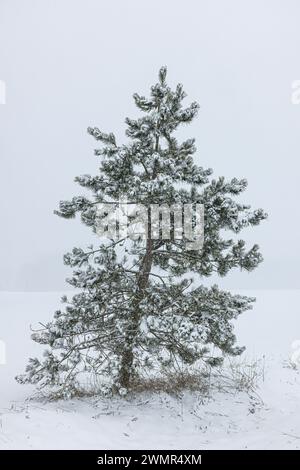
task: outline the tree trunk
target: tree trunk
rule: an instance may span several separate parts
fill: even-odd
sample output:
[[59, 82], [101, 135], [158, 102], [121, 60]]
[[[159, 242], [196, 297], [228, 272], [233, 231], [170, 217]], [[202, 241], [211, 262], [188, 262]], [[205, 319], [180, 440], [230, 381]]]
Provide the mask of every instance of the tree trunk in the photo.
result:
[[[132, 318], [129, 319], [125, 339], [125, 345], [122, 356], [119, 378], [120, 385], [126, 389], [129, 387], [132, 376], [133, 368], [133, 362], [134, 356], [133, 352], [140, 323], [141, 317], [140, 303], [144, 296], [144, 291], [147, 286], [152, 265], [153, 253], [153, 242], [151, 238], [151, 224], [148, 224], [148, 231], [146, 245], [146, 252], [141, 264], [138, 276], [137, 277], [137, 293]], [[157, 161], [155, 161], [151, 178], [153, 181], [157, 175]], [[156, 135], [155, 140], [155, 151], [157, 152], [159, 148], [159, 135]]]
[[144, 291], [147, 286], [152, 265], [152, 240], [148, 236], [146, 244], [146, 252], [141, 264], [139, 272], [137, 276], [137, 294], [134, 303], [134, 308], [132, 316], [128, 321], [127, 329], [125, 339], [125, 344], [121, 360], [121, 366], [119, 376], [119, 380], [121, 387], [128, 388], [132, 377], [134, 353], [133, 352], [135, 345], [141, 318], [140, 303], [144, 297]]

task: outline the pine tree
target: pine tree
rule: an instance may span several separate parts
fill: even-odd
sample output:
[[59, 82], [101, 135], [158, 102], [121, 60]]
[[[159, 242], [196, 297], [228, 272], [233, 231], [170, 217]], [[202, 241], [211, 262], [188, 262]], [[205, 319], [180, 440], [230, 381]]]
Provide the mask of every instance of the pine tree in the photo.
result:
[[[138, 237], [133, 241], [129, 236], [116, 240], [101, 240], [99, 247], [89, 246], [87, 250], [76, 248], [64, 256], [64, 263], [75, 270], [68, 283], [81, 291], [70, 299], [63, 297], [64, 309], [55, 312], [54, 319], [32, 335], [34, 341], [48, 346], [42, 360], [31, 358], [25, 374], [16, 378], [21, 383], [34, 383], [42, 387], [49, 386], [65, 396], [71, 396], [80, 389], [83, 378], [89, 375], [100, 377], [102, 390], [126, 393], [135, 379], [148, 370], [161, 370], [178, 364], [188, 367], [203, 363], [214, 365], [222, 362], [224, 355], [239, 355], [245, 348], [234, 345], [236, 341], [231, 321], [251, 307], [255, 299], [222, 291], [215, 285], [210, 288], [201, 285], [196, 288], [187, 276], [194, 273], [201, 279], [217, 272], [221, 277], [237, 267], [251, 272], [262, 260], [258, 245], [247, 250], [244, 241], [234, 238], [244, 227], [258, 225], [266, 216], [262, 209], [250, 211], [250, 206], [236, 202], [235, 198], [245, 190], [248, 181], [234, 178], [228, 182], [223, 178], [211, 179], [212, 170], [196, 166], [192, 157], [196, 150], [194, 138], [179, 143], [174, 135], [179, 125], [190, 123], [198, 113], [199, 106], [195, 102], [184, 108], [182, 103], [186, 95], [180, 83], [173, 91], [166, 83], [166, 66], [159, 70], [159, 81], [151, 89], [149, 98], [133, 94], [135, 104], [143, 114], [137, 119], [126, 119], [128, 144], [119, 146], [113, 133], [107, 134], [96, 128], [88, 128], [88, 132], [102, 146], [94, 152], [101, 160], [100, 174], [96, 176], [84, 175], [76, 178], [77, 183], [92, 192], [93, 197], [80, 196], [68, 201], [61, 201], [57, 215], [66, 218], [74, 218], [78, 212], [83, 223], [96, 232], [98, 223], [97, 204], [105, 202], [118, 201], [121, 196], [147, 207], [152, 204], [203, 204], [205, 212], [204, 227], [204, 242], [201, 250], [188, 250], [184, 239], [155, 239]], [[233, 233], [232, 238], [224, 239], [224, 231]]]

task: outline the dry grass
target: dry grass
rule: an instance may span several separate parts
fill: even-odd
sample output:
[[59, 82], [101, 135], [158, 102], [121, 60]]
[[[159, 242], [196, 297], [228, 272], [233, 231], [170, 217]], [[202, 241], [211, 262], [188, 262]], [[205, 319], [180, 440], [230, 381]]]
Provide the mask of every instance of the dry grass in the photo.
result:
[[233, 393], [241, 391], [249, 393], [255, 392], [259, 386], [259, 383], [264, 380], [265, 374], [265, 368], [264, 359], [252, 361], [236, 359], [226, 359], [224, 366], [214, 367], [206, 367], [201, 370], [188, 370], [179, 372], [174, 371], [173, 373], [169, 372], [148, 378], [143, 377], [135, 379], [132, 385], [132, 392], [138, 393], [145, 392], [157, 393], [162, 392], [172, 395], [178, 395], [184, 391], [198, 392], [204, 396], [211, 396], [215, 391], [227, 393]]
[[[228, 393], [245, 392], [249, 394], [256, 394], [260, 382], [264, 380], [265, 374], [265, 368], [264, 359], [252, 361], [243, 360], [239, 358], [227, 358], [222, 366], [214, 367], [206, 367], [182, 370], [166, 371], [149, 376], [136, 377], [132, 382], [128, 397], [145, 392], [150, 393], [164, 393], [177, 397], [185, 391], [196, 392], [204, 397], [213, 397], [215, 392]], [[92, 380], [82, 383], [80, 387], [72, 394], [72, 398], [85, 398], [99, 396], [103, 394], [101, 391], [101, 376], [95, 376]], [[61, 390], [57, 393], [48, 390], [43, 392], [40, 390], [37, 395], [32, 397], [35, 401], [37, 398], [48, 401], [54, 401], [69, 398], [62, 394]]]
[[253, 392], [258, 388], [261, 381], [264, 381], [265, 377], [265, 363], [264, 358], [260, 360], [248, 361], [244, 359], [228, 359], [223, 367], [212, 370], [212, 387], [220, 391], [238, 391]]
[[134, 380], [131, 390], [135, 393], [149, 392], [156, 393], [164, 392], [170, 395], [178, 395], [184, 391], [195, 391], [200, 392], [204, 395], [208, 394], [209, 390], [209, 378], [207, 374], [203, 373], [197, 373], [185, 371], [186, 372], [168, 373], [156, 377], [146, 378], [138, 378]]

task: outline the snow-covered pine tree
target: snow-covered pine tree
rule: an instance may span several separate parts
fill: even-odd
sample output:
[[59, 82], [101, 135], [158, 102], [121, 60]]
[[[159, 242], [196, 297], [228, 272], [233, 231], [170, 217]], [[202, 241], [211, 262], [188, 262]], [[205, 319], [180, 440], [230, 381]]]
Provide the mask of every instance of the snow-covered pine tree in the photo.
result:
[[100, 174], [96, 176], [85, 175], [75, 178], [78, 183], [92, 192], [93, 199], [82, 196], [61, 202], [57, 214], [65, 218], [73, 218], [79, 212], [82, 221], [95, 232], [97, 228], [97, 203], [117, 200], [121, 197], [145, 205], [149, 204], [202, 203], [205, 209], [204, 244], [201, 250], [186, 250], [186, 240], [136, 239], [102, 240], [98, 247], [91, 246], [86, 250], [75, 248], [64, 257], [64, 263], [74, 269], [69, 284], [81, 290], [70, 300], [62, 298], [65, 308], [56, 312], [53, 320], [31, 336], [34, 341], [48, 346], [42, 360], [31, 358], [25, 374], [17, 377], [18, 382], [52, 387], [64, 396], [71, 396], [80, 389], [83, 377], [89, 374], [100, 377], [103, 390], [126, 392], [137, 376], [148, 370], [157, 370], [178, 365], [188, 367], [205, 361], [212, 365], [220, 363], [224, 354], [239, 355], [244, 349], [236, 346], [231, 320], [252, 306], [254, 299], [221, 291], [216, 287], [192, 286], [193, 279], [187, 279], [187, 273], [196, 273], [200, 279], [215, 273], [224, 276], [232, 269], [237, 267], [251, 272], [262, 260], [257, 244], [247, 250], [244, 241], [222, 238], [225, 230], [236, 234], [249, 225], [258, 225], [266, 216], [262, 209], [250, 211], [250, 206], [238, 203], [233, 199], [246, 189], [247, 180], [209, 179], [212, 172], [194, 164], [192, 156], [196, 151], [194, 138], [178, 143], [174, 134], [180, 125], [190, 123], [198, 113], [199, 106], [195, 102], [184, 108], [182, 103], [186, 95], [180, 83], [174, 91], [166, 84], [166, 66], [159, 70], [159, 81], [151, 89], [149, 98], [134, 94], [135, 105], [144, 113], [137, 119], [126, 119], [128, 143], [119, 146], [113, 133], [107, 134], [96, 128], [88, 128], [88, 132], [102, 146], [94, 152], [101, 160]]

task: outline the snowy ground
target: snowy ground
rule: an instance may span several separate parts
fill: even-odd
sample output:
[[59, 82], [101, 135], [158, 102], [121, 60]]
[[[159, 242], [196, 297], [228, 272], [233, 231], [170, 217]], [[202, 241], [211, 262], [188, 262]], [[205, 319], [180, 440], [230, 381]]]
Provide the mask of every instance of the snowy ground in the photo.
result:
[[6, 364], [0, 366], [0, 449], [38, 449], [42, 448], [67, 449], [130, 449], [134, 448], [169, 449], [298, 449], [300, 445], [300, 372], [286, 367], [292, 341], [300, 338], [300, 322], [298, 310], [300, 301], [300, 291], [252, 291], [246, 293], [258, 297], [253, 311], [242, 315], [235, 326], [239, 343], [247, 346], [246, 360], [259, 359], [264, 366], [264, 377], [256, 394], [243, 392], [227, 393], [216, 393], [210, 398], [204, 398], [197, 394], [186, 393], [181, 397], [175, 398], [163, 394], [152, 396], [145, 394], [130, 401], [123, 399], [104, 400], [95, 398], [52, 403], [26, 402], [26, 398], [32, 394], [33, 388], [19, 385], [14, 381], [14, 376], [24, 369], [28, 355], [40, 355], [41, 347], [29, 340], [29, 326], [51, 318], [54, 310], [59, 306], [60, 293], [0, 293], [0, 339], [6, 344]]

